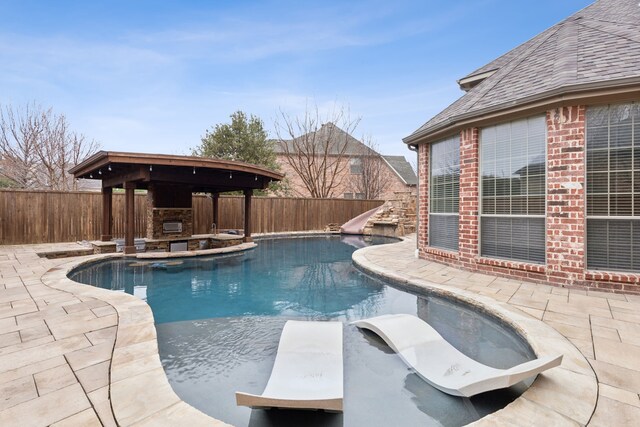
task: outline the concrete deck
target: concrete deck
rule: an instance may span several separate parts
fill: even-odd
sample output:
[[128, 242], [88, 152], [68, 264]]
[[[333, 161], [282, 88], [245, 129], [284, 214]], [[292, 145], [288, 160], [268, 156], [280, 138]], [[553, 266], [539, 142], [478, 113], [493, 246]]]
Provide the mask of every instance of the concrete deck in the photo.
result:
[[[0, 246], [0, 426], [224, 425], [181, 401], [171, 389], [160, 363], [152, 314], [146, 303], [129, 295], [77, 284], [66, 278], [67, 271], [78, 263], [96, 259], [101, 256], [78, 257], [71, 260], [38, 258], [37, 252], [62, 245]], [[378, 275], [388, 276], [409, 288], [428, 288], [435, 292], [462, 299], [492, 313], [510, 323], [529, 340], [537, 354], [560, 351], [566, 355], [563, 365], [539, 377], [524, 395], [506, 408], [479, 421], [477, 425], [637, 425], [640, 414], [640, 296], [600, 293], [549, 287], [462, 271], [413, 258], [415, 242], [406, 241], [397, 244], [365, 248], [354, 253], [354, 260], [362, 268]]]

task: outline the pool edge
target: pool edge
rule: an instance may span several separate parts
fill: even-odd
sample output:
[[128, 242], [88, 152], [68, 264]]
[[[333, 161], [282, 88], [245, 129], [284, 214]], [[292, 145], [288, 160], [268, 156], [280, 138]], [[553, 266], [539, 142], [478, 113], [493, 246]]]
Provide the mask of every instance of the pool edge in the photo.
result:
[[[474, 426], [519, 425], [536, 420], [533, 425], [584, 425], [588, 424], [595, 410], [598, 396], [598, 384], [595, 372], [586, 358], [570, 341], [552, 327], [506, 303], [500, 302], [490, 297], [450, 286], [440, 284], [404, 273], [396, 265], [393, 270], [371, 259], [367, 255], [382, 251], [383, 247], [371, 246], [356, 250], [352, 256], [353, 263], [365, 273], [393, 282], [395, 286], [416, 291], [427, 291], [437, 296], [454, 300], [478, 309], [489, 314], [509, 326], [527, 342], [538, 357], [560, 353], [564, 355], [562, 365], [539, 375], [529, 388], [509, 405], [470, 424]], [[391, 245], [412, 245], [416, 243], [409, 238]], [[574, 399], [574, 406], [565, 398]], [[414, 247], [405, 252], [412, 254]], [[563, 401], [559, 402], [559, 396], [564, 396]], [[418, 263], [423, 260], [410, 260]]]
[[[42, 282], [47, 286], [76, 295], [100, 299], [113, 307], [118, 315], [117, 333], [114, 345], [109, 372], [109, 390], [113, 415], [118, 425], [131, 425], [178, 424], [227, 426], [228, 424], [204, 414], [181, 400], [170, 386], [160, 361], [153, 317], [150, 307], [143, 301], [133, 296], [77, 283], [66, 277], [69, 272], [80, 265], [111, 257], [107, 255], [95, 255], [68, 262], [46, 272], [42, 277]], [[385, 246], [411, 244], [411, 239], [395, 243], [364, 248], [354, 252], [353, 260], [356, 265], [370, 274], [390, 280], [400, 287], [426, 289], [485, 310], [506, 323], [523, 336], [538, 356], [554, 351], [562, 352], [567, 360], [562, 366], [539, 376], [527, 391], [508, 406], [477, 421], [471, 425], [510, 425], [525, 421], [538, 420], [543, 424], [552, 422], [556, 425], [583, 425], [588, 423], [595, 408], [598, 391], [598, 384], [592, 368], [584, 356], [569, 341], [553, 328], [506, 304], [487, 297], [420, 279], [413, 278], [399, 271], [386, 268], [368, 259], [367, 254], [374, 250], [383, 250]], [[593, 402], [590, 411], [568, 414], [558, 411], [557, 396], [571, 393], [571, 385], [581, 385], [583, 391], [575, 394], [582, 402], [586, 391], [588, 401]]]
[[173, 390], [166, 376], [160, 360], [153, 315], [148, 304], [134, 296], [75, 282], [67, 277], [71, 271], [82, 265], [120, 256], [121, 255], [95, 255], [67, 262], [47, 271], [41, 279], [46, 286], [82, 297], [95, 298], [107, 303], [115, 309], [117, 314], [116, 336], [110, 360], [109, 375], [109, 394], [111, 405], [111, 411], [117, 424], [121, 426], [168, 425], [215, 426], [228, 426], [230, 425], [207, 415], [181, 400]]

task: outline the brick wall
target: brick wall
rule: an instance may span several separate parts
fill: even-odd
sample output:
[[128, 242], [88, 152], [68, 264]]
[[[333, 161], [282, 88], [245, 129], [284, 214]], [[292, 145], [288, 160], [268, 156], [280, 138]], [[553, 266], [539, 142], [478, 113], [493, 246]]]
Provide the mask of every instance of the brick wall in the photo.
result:
[[418, 229], [417, 231], [418, 245], [420, 256], [424, 258], [427, 255], [425, 251], [429, 249], [428, 244], [428, 223], [429, 201], [429, 145], [423, 144], [418, 146], [418, 173], [419, 177], [418, 200]]
[[593, 271], [586, 270], [585, 257], [586, 250], [585, 185], [585, 112], [586, 106], [569, 106], [550, 110], [546, 112], [547, 134], [547, 187], [546, 230], [546, 265], [480, 257], [479, 252], [479, 128], [468, 128], [461, 132], [460, 153], [459, 252], [450, 252], [428, 247], [428, 159], [429, 146], [423, 143], [419, 147], [420, 198], [419, 202], [420, 220], [418, 235], [419, 254], [421, 258], [444, 263], [468, 270], [490, 273], [501, 277], [520, 278], [558, 286], [587, 288], [640, 294], [640, 274]]
[[[310, 194], [305, 185], [302, 179], [297, 173], [294, 168], [290, 166], [283, 154], [277, 155], [277, 161], [281, 168], [281, 173], [285, 174], [286, 178], [289, 182], [291, 190], [294, 196], [303, 197], [310, 197]], [[336, 185], [332, 195], [329, 196], [335, 198], [340, 198], [344, 197], [344, 193], [356, 193], [353, 183], [357, 176], [350, 173], [349, 159], [345, 158], [340, 160], [343, 164], [339, 167], [343, 172], [335, 178]], [[404, 184], [397, 174], [390, 169], [386, 163], [382, 163], [385, 169], [385, 173], [388, 177], [388, 182], [384, 191], [379, 198], [385, 200], [389, 200], [394, 198], [396, 192], [415, 191], [415, 187], [411, 187]]]
[[474, 268], [475, 259], [479, 251], [479, 166], [479, 128], [470, 128], [461, 132], [460, 141], [460, 149], [459, 220], [459, 250], [461, 265], [467, 268]]
[[575, 285], [584, 281], [585, 257], [585, 106], [574, 106], [555, 109], [547, 112], [547, 196], [546, 225], [547, 229], [546, 244], [546, 273], [550, 281], [564, 285]]
[[470, 128], [460, 132], [460, 170], [459, 193], [459, 252], [454, 252], [426, 246], [428, 239], [428, 201], [429, 189], [426, 183], [429, 171], [428, 164], [423, 160], [428, 158], [429, 146], [424, 144], [419, 146], [420, 192], [420, 207], [424, 206], [424, 214], [421, 208], [420, 227], [424, 231], [425, 237], [419, 244], [421, 254], [425, 258], [473, 270], [478, 268], [477, 264], [479, 249], [479, 240], [478, 236], [479, 230], [478, 214], [479, 206], [478, 191], [479, 169], [479, 128]]

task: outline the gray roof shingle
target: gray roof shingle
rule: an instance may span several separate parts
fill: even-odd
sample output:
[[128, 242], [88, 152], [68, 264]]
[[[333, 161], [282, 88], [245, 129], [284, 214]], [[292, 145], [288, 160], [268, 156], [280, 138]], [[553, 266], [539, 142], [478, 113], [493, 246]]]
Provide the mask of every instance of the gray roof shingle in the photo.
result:
[[387, 163], [397, 174], [404, 182], [407, 185], [417, 185], [417, 177], [415, 172], [410, 164], [404, 156], [389, 156], [385, 155], [382, 156]]
[[[311, 143], [315, 143], [317, 152], [323, 151], [328, 142], [329, 154], [334, 155], [340, 155], [345, 144], [344, 154], [348, 156], [351, 155], [359, 156], [370, 152], [375, 155], [374, 151], [342, 129], [330, 122], [321, 125], [320, 129], [298, 137], [293, 140], [274, 140], [276, 153], [281, 154], [285, 153], [285, 147], [282, 145], [286, 143], [290, 151], [295, 151], [293, 142], [297, 139]], [[306, 145], [303, 142], [302, 146]]]
[[638, 0], [599, 0], [593, 4], [583, 9], [486, 65], [470, 73], [466, 78], [494, 70], [495, 72], [472, 88], [464, 95], [431, 119], [404, 140], [408, 142], [418, 136], [424, 136], [454, 122], [462, 116], [469, 117], [483, 112], [511, 108], [529, 99], [576, 85], [605, 82], [640, 77], [640, 6]]

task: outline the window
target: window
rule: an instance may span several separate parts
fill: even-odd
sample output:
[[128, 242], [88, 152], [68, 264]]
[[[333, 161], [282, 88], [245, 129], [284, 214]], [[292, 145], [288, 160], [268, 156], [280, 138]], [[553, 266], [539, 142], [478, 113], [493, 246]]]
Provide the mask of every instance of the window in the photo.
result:
[[608, 106], [588, 107], [586, 117], [586, 138], [587, 198], [586, 202], [587, 214], [587, 268], [594, 269], [629, 271], [640, 271], [640, 105], [635, 103]]
[[354, 197], [356, 198], [354, 199], [363, 199], [365, 198], [365, 194], [363, 193], [355, 193]]
[[545, 263], [545, 229], [546, 121], [544, 116], [540, 116], [511, 122], [481, 129], [480, 137], [481, 215], [480, 251], [482, 256], [516, 260], [537, 263]]
[[362, 160], [359, 158], [351, 158], [349, 162], [350, 166], [350, 173], [352, 174], [356, 174], [358, 175], [363, 173]]
[[344, 198], [347, 199], [353, 199], [353, 193], [344, 193]]
[[431, 144], [430, 150], [430, 170], [429, 187], [430, 191], [429, 208], [429, 246], [455, 251], [458, 250], [459, 191], [460, 163], [459, 159], [460, 141], [458, 136], [435, 143]]

